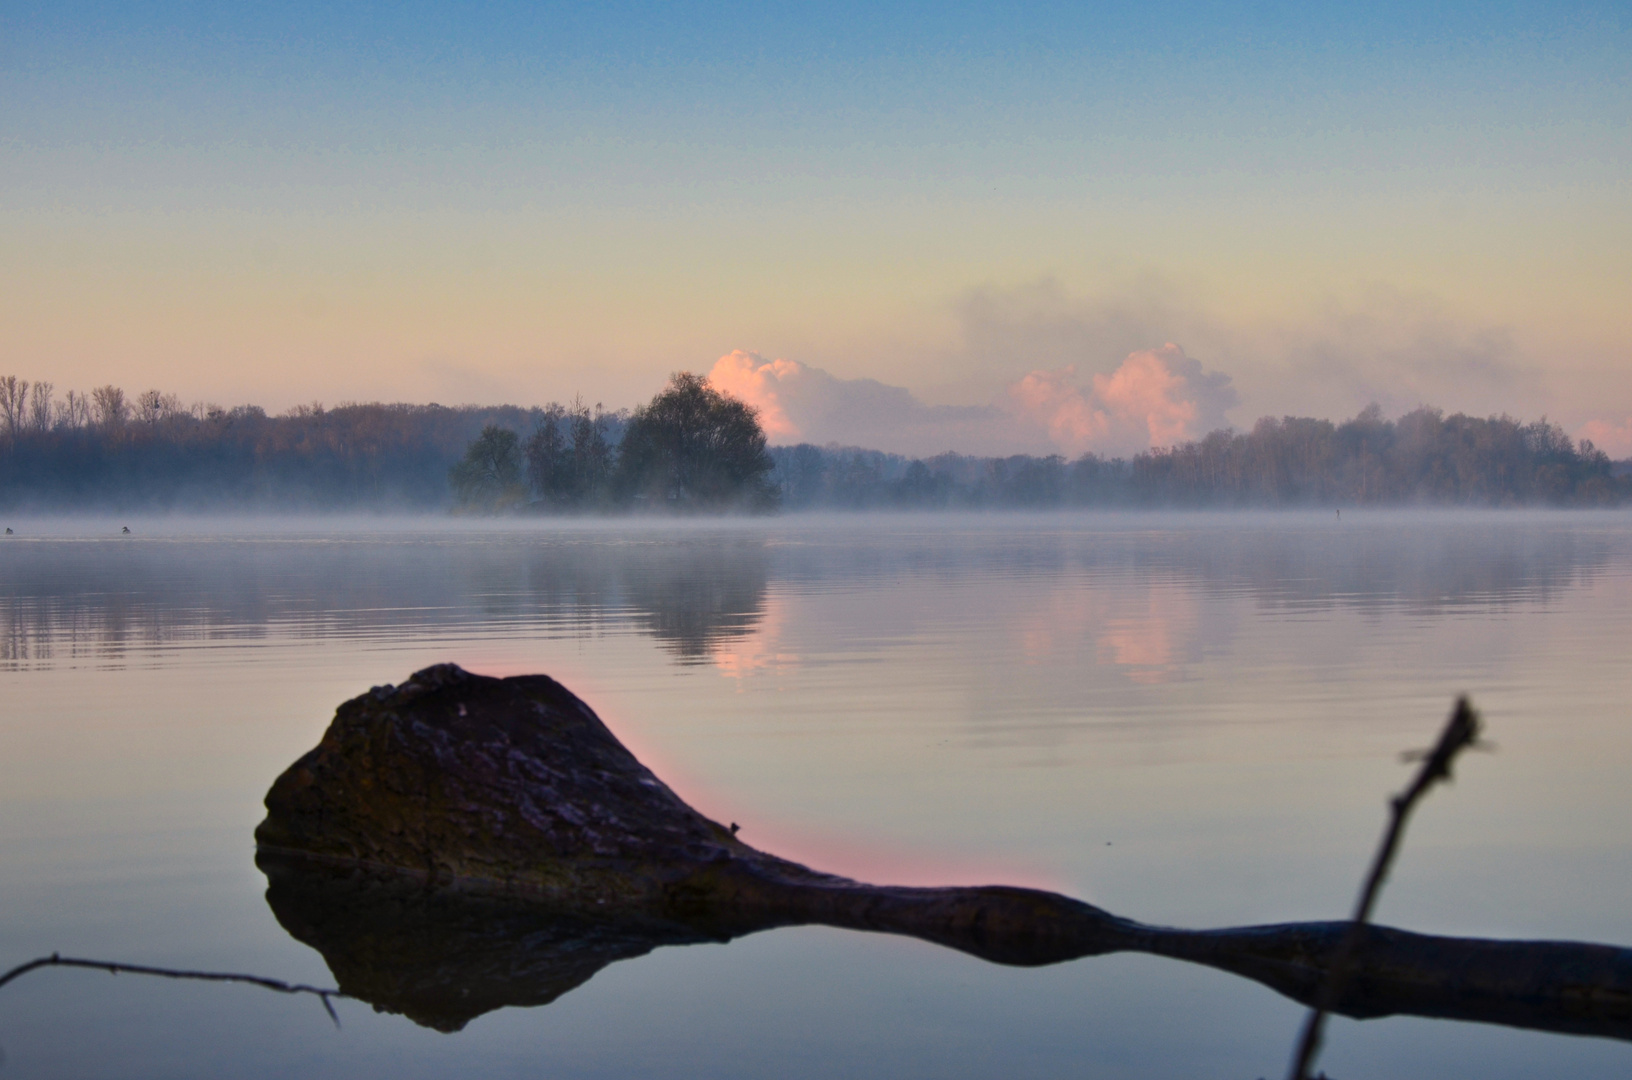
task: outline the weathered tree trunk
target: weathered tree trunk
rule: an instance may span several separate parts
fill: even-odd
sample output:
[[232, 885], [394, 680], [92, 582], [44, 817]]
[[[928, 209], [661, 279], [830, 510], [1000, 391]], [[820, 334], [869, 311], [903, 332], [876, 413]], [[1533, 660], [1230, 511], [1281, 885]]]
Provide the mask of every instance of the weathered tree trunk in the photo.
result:
[[[256, 837], [274, 911], [292, 934], [322, 950], [344, 991], [448, 1031], [501, 1004], [545, 1004], [611, 962], [665, 945], [722, 939], [779, 926], [817, 924], [914, 936], [1004, 964], [1039, 965], [1116, 951], [1139, 951], [1201, 963], [1251, 978], [1305, 1004], [1314, 1000], [1348, 924], [1332, 922], [1193, 931], [1146, 926], [1054, 893], [1002, 886], [930, 888], [874, 886], [819, 872], [752, 848], [688, 806], [628, 752], [585, 704], [545, 675], [494, 680], [441, 664], [342, 704], [321, 742], [273, 783]], [[1356, 1017], [1409, 1013], [1632, 1039], [1632, 949], [1563, 942], [1505, 942], [1437, 937], [1367, 927], [1338, 1011]]]

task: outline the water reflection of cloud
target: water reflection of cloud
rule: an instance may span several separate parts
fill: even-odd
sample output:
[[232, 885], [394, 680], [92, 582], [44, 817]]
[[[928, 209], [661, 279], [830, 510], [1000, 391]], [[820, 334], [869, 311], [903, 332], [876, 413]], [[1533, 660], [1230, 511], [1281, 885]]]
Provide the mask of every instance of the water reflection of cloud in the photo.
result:
[[[1129, 598], [1128, 608], [1107, 620], [1097, 634], [1098, 654], [1102, 661], [1124, 669], [1132, 681], [1146, 685], [1172, 681], [1182, 673], [1182, 663], [1200, 652], [1193, 640], [1197, 630], [1197, 605], [1192, 591], [1170, 581], [1151, 581], [1140, 594]], [[1133, 610], [1141, 600], [1144, 610]]]
[[337, 531], [317, 538], [7, 543], [0, 558], [0, 668], [125, 664], [134, 652], [161, 664], [166, 650], [283, 635], [298, 638], [430, 639], [450, 630], [558, 640], [635, 633], [655, 641], [681, 665], [710, 665], [738, 679], [821, 653], [820, 626], [831, 620], [857, 648], [878, 648], [975, 617], [1011, 638], [1003, 647], [1021, 664], [1067, 652], [1141, 683], [1171, 681], [1229, 632], [1206, 598], [1229, 595], [1271, 612], [1399, 609], [1422, 615], [1541, 603], [1596, 581], [1612, 556], [1616, 534], [1589, 517], [1533, 515], [1384, 515], [1352, 523], [1290, 514], [1195, 517], [998, 519], [791, 518], [751, 526], [663, 531], [637, 525], [463, 534], [432, 531], [410, 537]]
[[799, 655], [783, 650], [783, 639], [789, 614], [789, 600], [772, 592], [766, 597], [758, 623], [749, 633], [719, 642], [712, 655], [714, 665], [722, 674], [740, 681], [752, 675], [786, 668], [799, 664]]
[[1043, 603], [1020, 606], [1013, 614], [1011, 629], [1026, 665], [1048, 665], [1089, 645], [1095, 662], [1115, 668], [1133, 682], [1148, 685], [1171, 681], [1182, 676], [1184, 664], [1200, 656], [1198, 605], [1192, 584], [1165, 577], [1117, 575], [1105, 579], [1073, 573], [1066, 576], [1066, 587], [1051, 590]]

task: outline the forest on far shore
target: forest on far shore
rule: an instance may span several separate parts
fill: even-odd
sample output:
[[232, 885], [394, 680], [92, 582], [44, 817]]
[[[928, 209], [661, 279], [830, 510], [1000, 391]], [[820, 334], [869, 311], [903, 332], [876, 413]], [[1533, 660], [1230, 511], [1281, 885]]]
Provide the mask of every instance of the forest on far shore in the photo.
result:
[[1632, 502], [1632, 461], [1616, 463], [1589, 442], [1574, 443], [1561, 427], [1543, 420], [1526, 423], [1504, 416], [1481, 418], [1421, 407], [1391, 422], [1373, 405], [1345, 423], [1301, 417], [1263, 418], [1249, 431], [1220, 430], [1196, 440], [1123, 458], [1038, 456], [987, 458], [949, 454], [919, 460], [864, 450], [798, 446], [773, 448], [774, 478], [788, 508], [1019, 508], [1090, 507], [1258, 508], [1312, 506], [1608, 506]]
[[[1374, 406], [1343, 422], [1294, 417], [1261, 419], [1250, 431], [1216, 431], [1201, 439], [1124, 458], [1040, 456], [981, 457], [950, 453], [920, 459], [857, 448], [808, 445], [765, 447], [756, 423], [747, 431], [728, 400], [692, 375], [690, 408], [658, 407], [682, 378], [634, 413], [555, 404], [540, 408], [389, 404], [309, 405], [274, 416], [257, 407], [184, 406], [175, 396], [152, 390], [131, 399], [114, 386], [56, 399], [51, 385], [0, 377], [0, 507], [14, 511], [448, 511], [523, 513], [864, 509], [1233, 508], [1319, 506], [1608, 506], [1632, 502], [1632, 462], [1615, 463], [1588, 442], [1575, 443], [1557, 424], [1418, 409], [1389, 420]], [[731, 461], [720, 456], [718, 431], [735, 430]], [[728, 412], [738, 427], [690, 430]]]

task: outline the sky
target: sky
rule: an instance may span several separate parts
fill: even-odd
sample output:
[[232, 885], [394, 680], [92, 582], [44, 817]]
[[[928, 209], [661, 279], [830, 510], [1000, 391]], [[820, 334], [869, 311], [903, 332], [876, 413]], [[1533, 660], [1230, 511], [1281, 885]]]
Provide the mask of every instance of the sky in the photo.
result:
[[760, 408], [775, 441], [838, 441], [906, 452], [1125, 452], [1283, 413], [1345, 418], [1375, 400], [1391, 416], [1418, 406], [1553, 419], [1620, 456], [1632, 455], [1632, 16], [1626, 4], [734, 5], [35, 3], [0, 4], [0, 372], [80, 391], [107, 383], [225, 404], [373, 401], [639, 404], [678, 370], [700, 371]]

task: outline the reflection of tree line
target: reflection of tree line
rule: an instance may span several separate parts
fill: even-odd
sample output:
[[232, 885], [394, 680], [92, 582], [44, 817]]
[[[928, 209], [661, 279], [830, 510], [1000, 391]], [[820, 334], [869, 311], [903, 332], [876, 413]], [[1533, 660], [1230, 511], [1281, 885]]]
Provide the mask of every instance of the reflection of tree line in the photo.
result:
[[684, 663], [705, 662], [719, 646], [752, 632], [763, 617], [765, 596], [771, 571], [767, 548], [760, 540], [743, 540], [681, 544], [632, 544], [622, 548], [588, 544], [568, 548], [547, 558], [535, 557], [527, 563], [528, 601], [588, 624], [603, 623], [625, 613]]
[[227, 623], [216, 613], [205, 613], [194, 607], [174, 607], [137, 600], [126, 596], [106, 595], [21, 598], [12, 596], [0, 597], [0, 667], [52, 666], [61, 664], [117, 662], [130, 651], [161, 649], [200, 641], [264, 636], [262, 627]]
[[1246, 593], [1262, 604], [1405, 604], [1426, 610], [1463, 603], [1548, 599], [1603, 569], [1617, 551], [1609, 534], [1561, 523], [1505, 524], [1488, 517], [1454, 521], [1398, 517], [1393, 524], [1360, 523], [1219, 515], [1216, 527], [1168, 530], [1151, 518], [1150, 528], [1114, 527], [1098, 532], [1057, 531], [928, 534], [871, 542], [866, 531], [851, 540], [777, 547], [772, 577], [780, 583], [813, 584], [841, 580], [848, 584], [899, 583], [905, 580], [966, 579], [975, 574], [1010, 579], [1090, 578], [1115, 589], [1148, 588], [1155, 583]]
[[753, 536], [701, 536], [682, 541], [606, 536], [529, 547], [519, 543], [285, 544], [14, 544], [0, 576], [0, 661], [13, 665], [118, 658], [128, 651], [196, 641], [259, 637], [276, 629], [301, 637], [498, 623], [579, 633], [629, 623], [655, 638], [681, 662], [701, 662], [761, 625], [770, 580], [808, 587], [878, 584], [882, 589], [927, 579], [1091, 577], [1120, 592], [1177, 584], [1245, 592], [1267, 606], [1408, 605], [1424, 611], [1463, 603], [1545, 601], [1597, 573], [1613, 556], [1607, 536], [1587, 530], [1541, 525], [1493, 530], [1480, 524], [1382, 527], [1280, 528], [1235, 527], [1204, 531], [1111, 531], [1100, 533], [879, 536], [789, 546]]
[[261, 637], [277, 629], [297, 637], [343, 636], [386, 629], [402, 631], [490, 623], [587, 631], [627, 622], [650, 634], [683, 663], [705, 661], [723, 643], [751, 632], [762, 617], [770, 564], [761, 541], [721, 539], [691, 543], [568, 543], [543, 547], [418, 544], [389, 545], [191, 544], [110, 551], [110, 545], [18, 544], [0, 571], [0, 665], [25, 666], [116, 661], [130, 651], [202, 640]]
[[1363, 527], [1347, 532], [1335, 523], [1330, 535], [1313, 531], [1296, 538], [1246, 530], [1223, 543], [1192, 537], [1175, 559], [1205, 580], [1221, 587], [1245, 587], [1261, 605], [1340, 606], [1405, 605], [1424, 612], [1471, 603], [1501, 603], [1549, 600], [1598, 573], [1612, 557], [1608, 539], [1590, 532], [1544, 527], [1491, 529], [1488, 522], [1449, 527], [1422, 527], [1404, 523], [1389, 529]]

